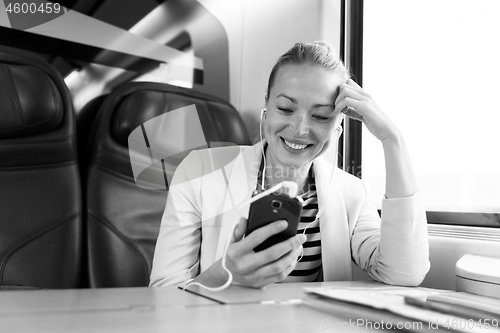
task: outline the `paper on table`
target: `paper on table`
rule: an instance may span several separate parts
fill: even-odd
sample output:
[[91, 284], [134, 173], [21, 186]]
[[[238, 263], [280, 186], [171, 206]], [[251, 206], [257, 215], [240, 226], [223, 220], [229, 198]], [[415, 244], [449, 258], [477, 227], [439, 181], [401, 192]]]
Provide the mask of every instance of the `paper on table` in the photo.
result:
[[[472, 321], [463, 318], [419, 308], [404, 303], [404, 296], [416, 297], [424, 300], [431, 295], [437, 294], [437, 292], [428, 290], [409, 288], [392, 288], [388, 287], [371, 289], [361, 288], [337, 289], [318, 287], [320, 288], [303, 288], [306, 292], [315, 294], [324, 297], [357, 304], [391, 312], [401, 316], [414, 319], [443, 327], [452, 329], [459, 332], [484, 332], [485, 328]], [[500, 331], [493, 327], [489, 327], [488, 332]]]
[[372, 292], [375, 291], [382, 292], [385, 294], [395, 294], [403, 296], [417, 297], [423, 295], [427, 296], [448, 293], [456, 293], [453, 291], [441, 289], [435, 289], [420, 287], [416, 287], [414, 288], [410, 287], [390, 286], [392, 285], [377, 284], [377, 285], [366, 287], [342, 287], [334, 286], [308, 287], [302, 288], [307, 292], [315, 292], [321, 290], [339, 290], [362, 291]]
[[428, 296], [430, 300], [436, 301], [449, 304], [453, 304], [475, 308], [479, 310], [488, 311], [500, 315], [500, 299], [495, 298], [487, 297], [480, 295], [471, 294], [466, 292], [457, 292], [455, 293], [441, 294]]

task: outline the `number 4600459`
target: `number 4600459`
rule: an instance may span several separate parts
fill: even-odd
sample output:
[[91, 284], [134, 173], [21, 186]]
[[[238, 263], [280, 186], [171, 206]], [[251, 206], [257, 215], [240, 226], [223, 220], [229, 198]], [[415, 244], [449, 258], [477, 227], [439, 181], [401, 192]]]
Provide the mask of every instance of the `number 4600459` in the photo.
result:
[[6, 12], [10, 14], [11, 12], [16, 14], [21, 13], [27, 14], [28, 13], [44, 13], [49, 14], [53, 13], [58, 14], [61, 10], [61, 5], [57, 3], [44, 3], [40, 4], [32, 3], [9, 3], [6, 8]]

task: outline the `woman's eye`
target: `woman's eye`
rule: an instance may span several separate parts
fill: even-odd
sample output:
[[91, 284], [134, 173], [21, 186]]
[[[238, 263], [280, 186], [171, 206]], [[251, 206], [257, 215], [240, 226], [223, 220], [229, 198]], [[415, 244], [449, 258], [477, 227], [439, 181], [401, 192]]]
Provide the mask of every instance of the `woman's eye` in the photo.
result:
[[322, 116], [318, 115], [314, 115], [313, 118], [319, 121], [326, 121], [330, 119], [329, 117]]
[[279, 107], [278, 107], [278, 111], [279, 110], [285, 113], [289, 113], [294, 112], [290, 109]]

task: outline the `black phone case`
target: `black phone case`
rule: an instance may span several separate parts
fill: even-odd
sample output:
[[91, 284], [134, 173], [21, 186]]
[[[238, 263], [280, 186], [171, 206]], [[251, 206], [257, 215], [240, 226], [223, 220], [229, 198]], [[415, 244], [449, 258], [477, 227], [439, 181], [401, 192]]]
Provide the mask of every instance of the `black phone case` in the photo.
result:
[[248, 235], [255, 230], [272, 222], [279, 220], [284, 220], [288, 221], [288, 228], [278, 234], [273, 235], [262, 242], [261, 244], [254, 248], [255, 253], [261, 251], [273, 245], [281, 242], [296, 235], [299, 222], [302, 210], [302, 203], [296, 198], [291, 198], [287, 195], [275, 194], [270, 194], [252, 203], [250, 209], [246, 233]]

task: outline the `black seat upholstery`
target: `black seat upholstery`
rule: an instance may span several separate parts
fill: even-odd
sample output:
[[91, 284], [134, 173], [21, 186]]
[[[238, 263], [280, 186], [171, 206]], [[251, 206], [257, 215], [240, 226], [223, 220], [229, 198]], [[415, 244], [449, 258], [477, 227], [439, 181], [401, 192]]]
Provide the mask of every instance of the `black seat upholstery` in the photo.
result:
[[82, 202], [80, 178], [78, 168], [74, 116], [69, 92], [61, 76], [49, 65], [37, 59], [9, 48], [0, 47], [0, 239], [0, 285], [23, 285], [41, 288], [77, 288], [80, 284], [82, 247]]
[[[86, 185], [86, 211], [89, 283], [91, 287], [111, 287], [148, 286], [152, 260], [162, 214], [165, 206], [168, 184], [164, 184], [154, 189], [148, 189], [138, 186], [135, 181], [128, 150], [129, 135], [152, 119], [173, 110], [194, 104], [196, 109], [206, 142], [231, 142], [237, 144], [250, 144], [245, 126], [236, 110], [226, 102], [191, 90], [157, 83], [135, 83], [127, 83], [109, 95], [102, 105], [92, 128], [89, 157], [89, 164]], [[178, 123], [178, 128], [181, 132], [195, 125], [191, 123]]]
[[87, 145], [89, 141], [89, 137], [91, 128], [96, 116], [98, 111], [107, 95], [102, 95], [93, 99], [89, 102], [80, 110], [75, 114], [76, 122], [76, 128], [78, 147], [78, 156], [81, 174], [84, 174], [85, 169], [87, 165], [87, 155], [86, 157], [87, 149]]

